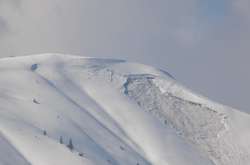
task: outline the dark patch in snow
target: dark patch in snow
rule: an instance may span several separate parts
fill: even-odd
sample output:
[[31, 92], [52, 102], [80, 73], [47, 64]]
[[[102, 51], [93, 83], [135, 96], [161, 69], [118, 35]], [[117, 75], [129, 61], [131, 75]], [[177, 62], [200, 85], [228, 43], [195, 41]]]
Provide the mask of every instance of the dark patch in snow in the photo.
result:
[[120, 146], [120, 149], [123, 151], [125, 151], [125, 148], [122, 146]]
[[31, 100], [33, 101], [33, 103], [37, 104], [41, 104], [35, 99]]
[[47, 136], [47, 131], [45, 129], [43, 132], [44, 137], [45, 136]]
[[86, 154], [82, 153], [77, 154], [81, 157], [85, 157], [85, 155]]
[[30, 71], [34, 71], [37, 70], [38, 66], [38, 64], [33, 64], [34, 65], [31, 65], [30, 69], [32, 70]]

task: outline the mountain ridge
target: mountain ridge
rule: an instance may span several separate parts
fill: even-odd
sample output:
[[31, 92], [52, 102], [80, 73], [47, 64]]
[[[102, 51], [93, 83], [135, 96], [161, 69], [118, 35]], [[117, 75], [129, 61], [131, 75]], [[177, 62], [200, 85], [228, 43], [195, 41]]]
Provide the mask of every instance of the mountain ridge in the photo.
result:
[[[124, 60], [89, 58], [68, 55], [54, 54], [40, 54], [40, 55], [21, 57], [13, 57], [0, 59], [0, 140], [0, 144], [6, 146], [6, 150], [12, 152], [11, 146], [22, 155], [30, 164], [42, 165], [67, 164], [129, 164], [184, 165], [193, 165], [201, 162], [205, 165], [247, 165], [250, 159], [250, 144], [246, 141], [250, 136], [247, 126], [250, 122], [249, 115], [228, 107], [213, 102], [195, 93], [178, 83], [170, 74], [146, 65], [128, 62]], [[74, 142], [74, 150], [70, 151], [67, 147], [70, 139]], [[8, 160], [10, 165], [20, 158], [17, 152], [13, 159]], [[0, 164], [4, 164], [5, 159], [0, 155]], [[1, 138], [9, 141], [10, 145], [4, 142]], [[63, 138], [63, 144], [59, 141]], [[0, 152], [5, 153], [4, 149]], [[61, 156], [65, 158], [60, 160]]]

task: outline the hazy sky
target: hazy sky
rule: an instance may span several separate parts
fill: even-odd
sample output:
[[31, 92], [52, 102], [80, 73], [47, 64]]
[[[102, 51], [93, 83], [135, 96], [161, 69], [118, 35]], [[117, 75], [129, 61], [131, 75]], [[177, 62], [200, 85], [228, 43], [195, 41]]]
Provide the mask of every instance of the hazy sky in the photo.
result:
[[76, 55], [127, 59], [128, 60], [152, 65], [167, 70], [178, 80], [192, 89], [219, 102], [250, 112], [250, 33], [250, 0], [244, 0], [0, 0], [0, 57], [25, 55], [37, 53], [54, 52], [76, 54]]

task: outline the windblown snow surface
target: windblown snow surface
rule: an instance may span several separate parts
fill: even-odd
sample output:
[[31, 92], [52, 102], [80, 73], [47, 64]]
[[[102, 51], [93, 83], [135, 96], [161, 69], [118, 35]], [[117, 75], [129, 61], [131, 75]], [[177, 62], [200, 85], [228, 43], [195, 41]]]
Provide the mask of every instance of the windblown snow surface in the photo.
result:
[[[173, 77], [166, 72], [140, 64], [131, 63], [121, 60], [86, 58], [74, 56], [54, 54], [44, 54], [33, 56], [6, 58], [0, 60], [0, 165], [250, 165], [250, 115], [213, 102], [192, 92], [178, 83]], [[69, 149], [68, 145], [71, 138], [73, 145], [73, 150]]]

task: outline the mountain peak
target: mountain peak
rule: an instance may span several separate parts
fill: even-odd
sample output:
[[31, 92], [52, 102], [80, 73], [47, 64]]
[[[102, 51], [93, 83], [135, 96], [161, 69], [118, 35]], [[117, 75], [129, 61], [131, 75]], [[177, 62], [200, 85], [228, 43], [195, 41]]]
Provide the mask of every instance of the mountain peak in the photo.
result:
[[[142, 165], [148, 165], [152, 164], [159, 165], [199, 165], [202, 161], [202, 165], [246, 165], [250, 160], [250, 144], [248, 140], [250, 136], [249, 129], [250, 119], [249, 115], [233, 109], [213, 102], [197, 94], [181, 85], [168, 73], [150, 66], [114, 59], [103, 59], [57, 54], [42, 54], [31, 56], [4, 58], [0, 60], [0, 146], [0, 164], [19, 164], [24, 165], [33, 164], [37, 165], [72, 164], [103, 165], [107, 164]], [[6, 153], [11, 153], [10, 157], [6, 160]]]

